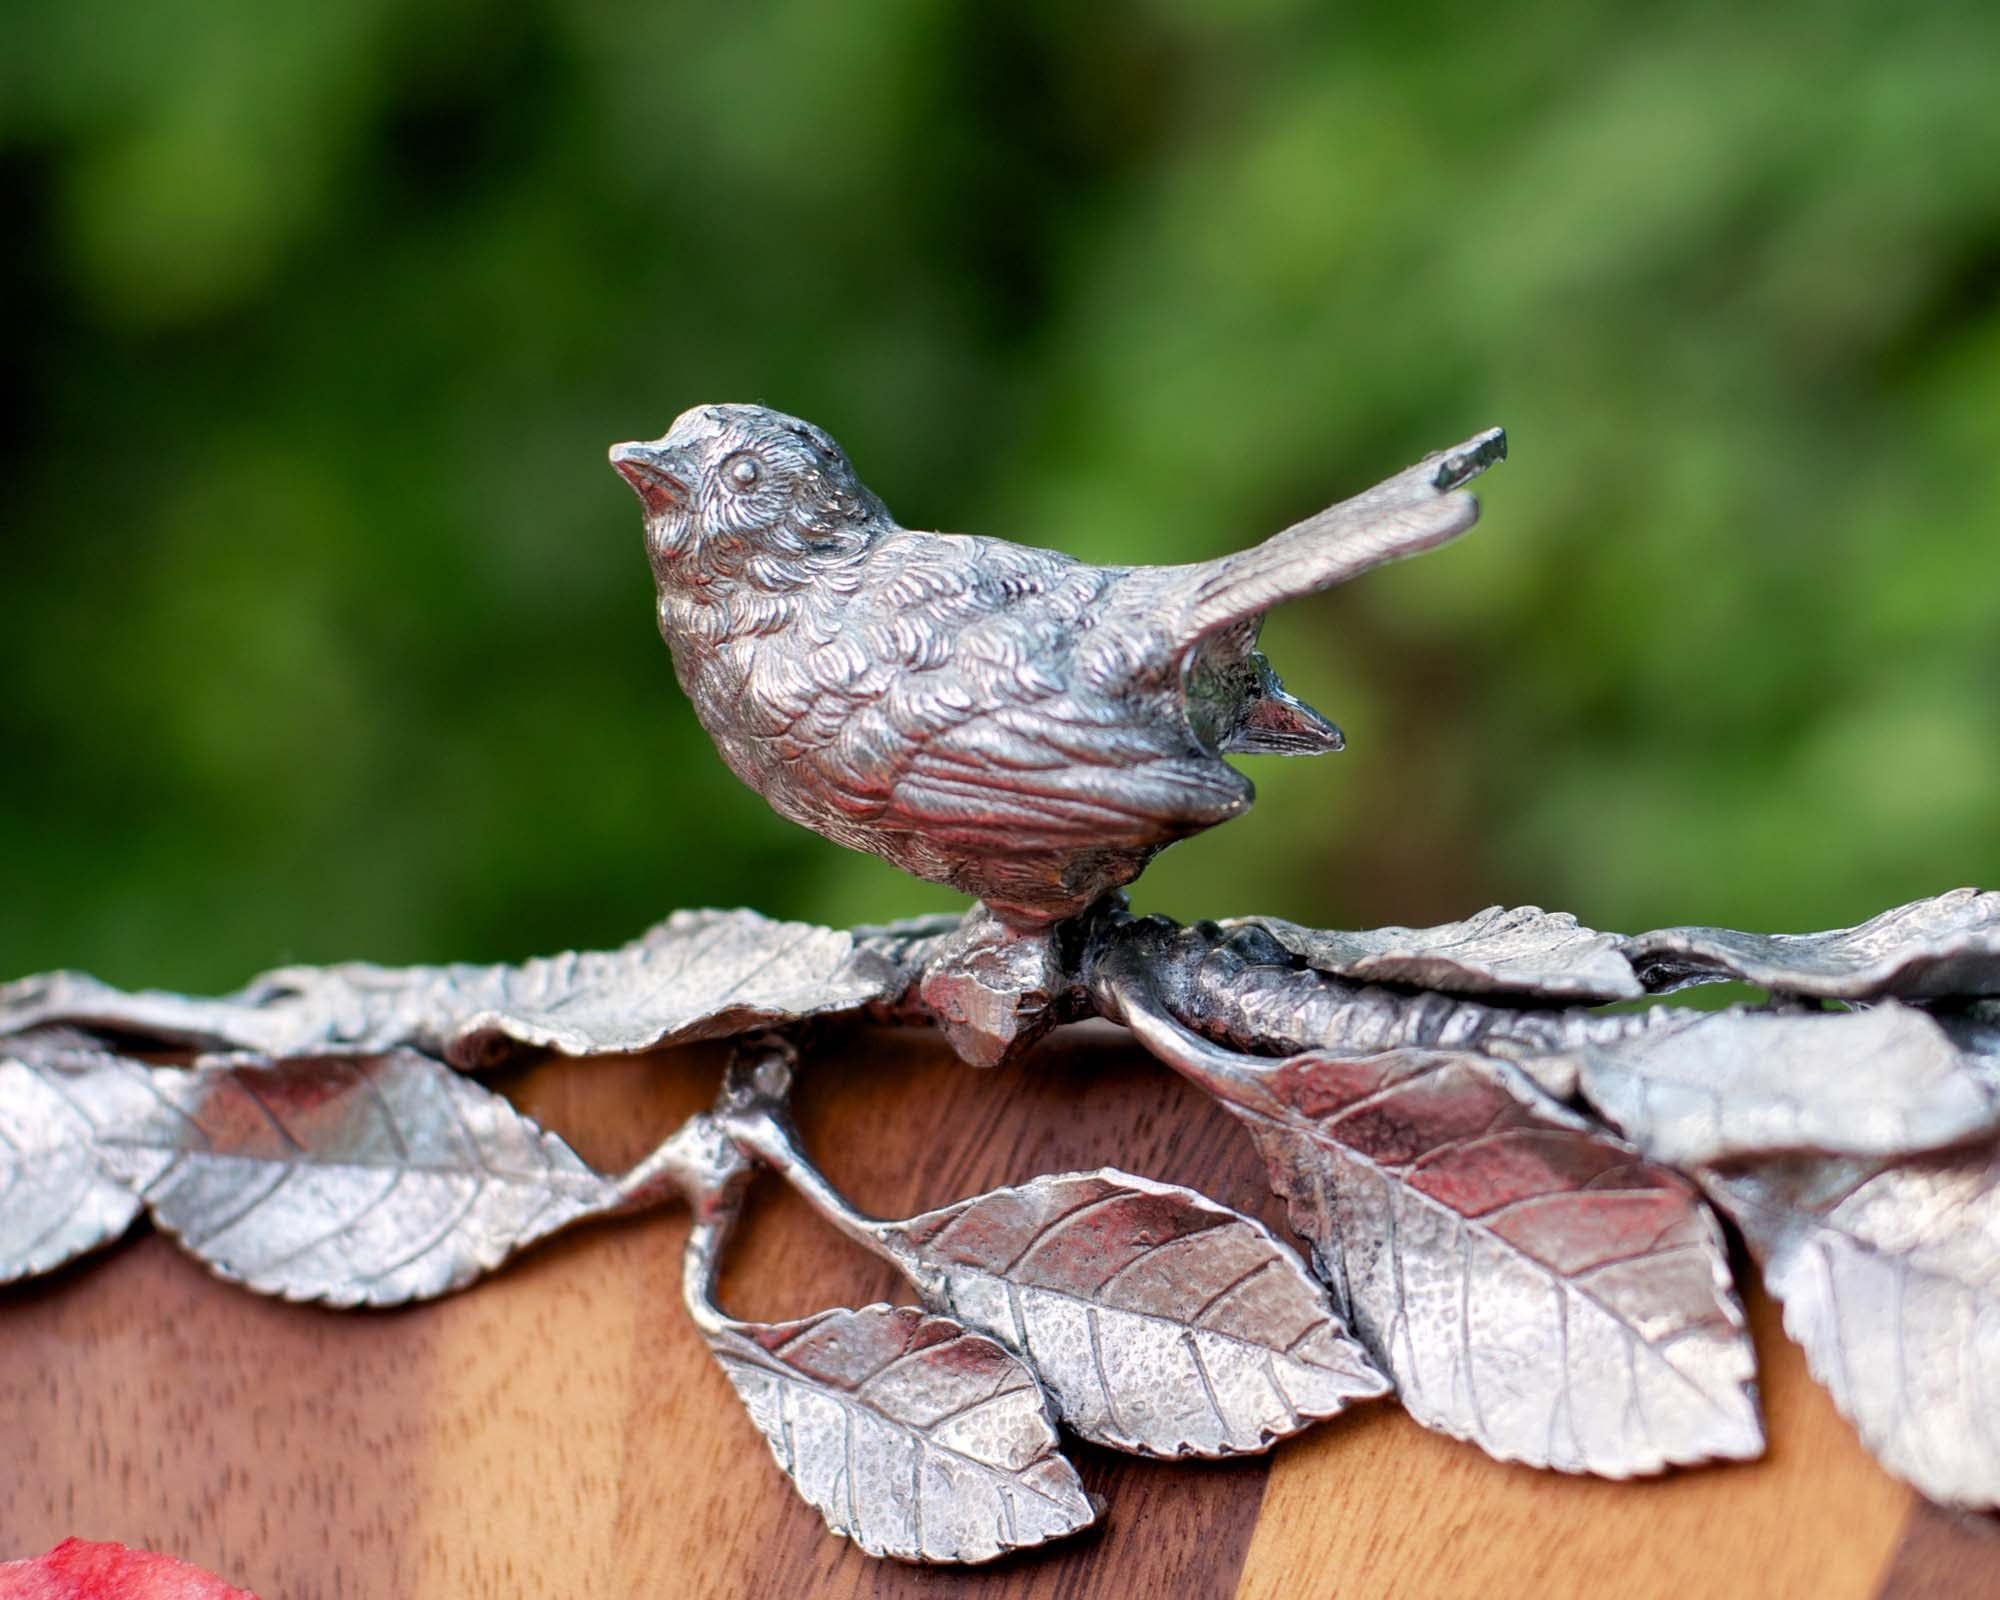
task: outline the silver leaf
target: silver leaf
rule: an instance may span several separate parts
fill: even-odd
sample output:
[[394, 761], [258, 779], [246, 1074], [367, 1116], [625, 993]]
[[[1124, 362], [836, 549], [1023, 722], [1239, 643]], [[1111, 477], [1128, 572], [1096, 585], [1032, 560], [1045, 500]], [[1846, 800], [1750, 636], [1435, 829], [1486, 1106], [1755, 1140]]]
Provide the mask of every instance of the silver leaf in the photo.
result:
[[1550, 1094], [1565, 1100], [1576, 1094], [1577, 1049], [1674, 1028], [1705, 1013], [1661, 1005], [1639, 1013], [1599, 1015], [1581, 1008], [1517, 1009], [1443, 995], [1358, 986], [1330, 974], [1303, 968], [1267, 929], [1247, 922], [1226, 931], [1208, 923], [1181, 929], [1161, 919], [1150, 918], [1108, 925], [1093, 956], [1095, 965], [1122, 963], [1146, 971], [1149, 986], [1175, 1018], [1211, 1040], [1257, 1054], [1288, 1055], [1311, 1049], [1358, 1053], [1405, 1047], [1467, 1049], [1512, 1060]]
[[1355, 1334], [1396, 1381], [1401, 1401], [1417, 1420], [1511, 1460], [1616, 1478], [1658, 1471], [1671, 1464], [1756, 1457], [1764, 1446], [1752, 1388], [1754, 1362], [1717, 1223], [1691, 1187], [1557, 1106], [1508, 1065], [1468, 1053], [1398, 1049], [1350, 1059], [1312, 1053], [1274, 1064], [1223, 1052], [1186, 1033], [1128, 982], [1112, 995], [1147, 1048], [1216, 1094], [1248, 1125]]
[[1425, 1424], [1476, 1442], [1500, 1458], [1613, 1477], [1655, 1472], [1670, 1464], [1756, 1457], [1764, 1445], [1750, 1388], [1755, 1363], [1733, 1294], [1720, 1232], [1689, 1190], [1670, 1174], [1637, 1162], [1614, 1145], [1526, 1109], [1474, 1057], [1397, 1052], [1352, 1064], [1303, 1061], [1276, 1086], [1293, 1113], [1254, 1127], [1278, 1188], [1340, 1282], [1356, 1331], [1395, 1375], [1405, 1406]]
[[851, 1206], [802, 1152], [783, 1106], [789, 1074], [781, 1060], [766, 1091], [752, 1071], [733, 1073], [723, 1125], [738, 1144], [781, 1173], [810, 1204], [848, 1236], [898, 1266], [929, 1306], [999, 1341], [1033, 1366], [1064, 1425], [1086, 1439], [1130, 1452], [1170, 1457], [1255, 1453], [1356, 1401], [1384, 1395], [1390, 1387], [1333, 1313], [1324, 1290], [1294, 1253], [1259, 1223], [1190, 1190], [1110, 1169], [1045, 1177], [987, 1192], [900, 1222], [867, 1217]]
[[1026, 1366], [1000, 1345], [949, 1320], [908, 1307], [873, 1306], [828, 1311], [799, 1321], [768, 1325], [698, 1314], [707, 1342], [781, 1466], [834, 1532], [850, 1538], [871, 1555], [930, 1562], [981, 1562], [1074, 1533], [1095, 1521], [1097, 1510], [1062, 1453], [1041, 1391]]
[[1363, 932], [1320, 931], [1270, 917], [1223, 924], [1224, 928], [1253, 924], [1269, 931], [1281, 946], [1304, 959], [1311, 968], [1362, 983], [1389, 983], [1456, 994], [1498, 994], [1574, 1003], [1594, 1003], [1636, 998], [1645, 992], [1619, 948], [1620, 937], [1583, 927], [1568, 913], [1547, 913], [1537, 907], [1504, 908], [1494, 905], [1464, 920], [1426, 928], [1387, 927]]
[[583, 1216], [619, 1208], [625, 1187], [591, 1170], [554, 1134], [543, 1130], [501, 1098], [422, 1054], [394, 1053], [150, 1069], [153, 1102], [149, 1116], [120, 1128], [100, 1145], [104, 1164], [142, 1195], [157, 1224], [223, 1277], [287, 1299], [379, 1306], [426, 1298], [461, 1287], [526, 1245]]
[[1743, 1230], [1772, 1293], [1783, 1302], [1786, 1331], [1805, 1349], [1810, 1368], [1882, 1463], [1935, 1500], [1971, 1507], [2000, 1507], [2000, 1145], [1990, 1143], [1957, 1151], [1889, 1161], [1828, 1160], [1796, 1155], [1702, 1176], [1706, 1190]]
[[1358, 1401], [1386, 1394], [1390, 1386], [1333, 1314], [1325, 1293], [1295, 1254], [1261, 1225], [1186, 1189], [1106, 1169], [1044, 1178], [977, 1196], [874, 1231], [928, 1303], [997, 1339], [1028, 1361], [1050, 1391], [1063, 1424], [1087, 1439], [1119, 1449], [1162, 1456], [1253, 1453]]
[[1707, 927], [1678, 927], [1642, 934], [1625, 941], [1622, 949], [1650, 990], [1664, 992], [1691, 984], [1736, 979], [1774, 991], [1828, 999], [1860, 1000], [2000, 994], [2000, 893], [1963, 888], [1887, 911], [1853, 928], [1801, 935], [1764, 935]]
[[21, 1036], [0, 1052], [0, 1284], [44, 1272], [122, 1235], [142, 1208], [138, 1195], [99, 1160], [105, 1138], [147, 1116], [154, 1101], [147, 1067], [93, 1049], [82, 1037], [51, 1030]]
[[867, 946], [848, 933], [799, 923], [776, 922], [741, 910], [680, 912], [618, 951], [540, 957], [517, 965], [390, 968], [361, 963], [282, 969], [259, 977], [234, 996], [209, 1001], [153, 991], [126, 994], [81, 974], [57, 973], [0, 987], [0, 1034], [59, 1020], [199, 1047], [241, 1048], [273, 1055], [415, 1046], [471, 1069], [490, 1064], [515, 1044], [580, 1056], [627, 1052], [731, 1034], [896, 999], [911, 981], [894, 954], [921, 945], [921, 930], [881, 929]]
[[1861, 1012], [1754, 1013], [1735, 1010], [1703, 1016], [1678, 1029], [1661, 1030], [1588, 1048], [1581, 1053], [1581, 1091], [1591, 1106], [1652, 1158], [1683, 1169], [1771, 1151], [1805, 1150], [1858, 1155], [1894, 1154], [1938, 1148], [2000, 1129], [2000, 1088], [1925, 1012], [1891, 1001]]

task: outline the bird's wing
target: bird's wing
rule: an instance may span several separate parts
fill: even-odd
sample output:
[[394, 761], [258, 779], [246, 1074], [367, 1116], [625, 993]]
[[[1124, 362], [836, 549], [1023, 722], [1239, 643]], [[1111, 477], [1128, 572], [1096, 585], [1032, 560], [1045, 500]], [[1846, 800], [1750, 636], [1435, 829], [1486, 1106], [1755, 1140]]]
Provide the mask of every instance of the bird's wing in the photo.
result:
[[1242, 812], [1254, 793], [1249, 782], [1221, 761], [1182, 749], [1166, 750], [1144, 730], [1099, 726], [1066, 715], [1063, 706], [1046, 706], [975, 716], [915, 749], [902, 764], [881, 817], [882, 824], [919, 832], [939, 844], [974, 851], [1026, 851], [1143, 846], [1186, 835]]
[[813, 789], [856, 826], [905, 830], [971, 850], [1066, 848], [1160, 840], [1193, 831], [1244, 809], [1251, 789], [1242, 777], [1196, 748], [1188, 735], [1161, 640], [1149, 645], [1131, 633], [1116, 594], [1133, 573], [1084, 565], [1058, 553], [990, 540], [899, 532], [874, 555], [881, 577], [863, 613], [845, 606], [839, 637], [803, 660], [795, 714], [779, 737], [787, 760], [811, 771]]
[[1289, 527], [1254, 548], [1177, 571], [1171, 594], [1180, 607], [1174, 633], [1182, 643], [1195, 643], [1258, 617], [1283, 601], [1327, 589], [1381, 563], [1432, 548], [1471, 528], [1478, 515], [1477, 501], [1459, 487], [1506, 456], [1505, 432], [1494, 428], [1423, 461], [1367, 491]]

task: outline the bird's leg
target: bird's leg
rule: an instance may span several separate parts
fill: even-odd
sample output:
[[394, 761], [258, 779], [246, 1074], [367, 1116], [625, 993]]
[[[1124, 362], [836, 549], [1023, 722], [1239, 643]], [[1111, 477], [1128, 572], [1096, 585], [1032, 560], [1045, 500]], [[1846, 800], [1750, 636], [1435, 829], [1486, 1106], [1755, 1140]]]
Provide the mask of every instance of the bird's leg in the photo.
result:
[[1106, 902], [1066, 922], [1035, 928], [1012, 923], [981, 902], [926, 962], [917, 996], [961, 1058], [979, 1067], [1000, 1066], [1058, 1023], [1079, 1015], [1080, 991], [1073, 961], [1083, 930]]

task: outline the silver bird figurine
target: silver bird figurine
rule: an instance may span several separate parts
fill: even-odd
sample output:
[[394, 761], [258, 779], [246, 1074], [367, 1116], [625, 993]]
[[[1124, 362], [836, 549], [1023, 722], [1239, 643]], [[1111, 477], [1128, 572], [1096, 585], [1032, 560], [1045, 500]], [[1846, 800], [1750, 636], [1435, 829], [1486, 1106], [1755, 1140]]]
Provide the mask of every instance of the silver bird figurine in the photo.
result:
[[989, 942], [1039, 937], [1136, 877], [1159, 849], [1247, 810], [1254, 787], [1222, 758], [1232, 754], [1317, 754], [1342, 748], [1339, 729], [1286, 691], [1256, 646], [1263, 615], [1274, 606], [1446, 541], [1473, 525], [1478, 504], [1459, 487], [1505, 454], [1504, 433], [1491, 429], [1246, 550], [1181, 566], [1105, 567], [997, 538], [905, 530], [861, 482], [838, 445], [817, 426], [757, 405], [701, 405], [683, 412], [660, 440], [615, 445], [609, 459], [642, 500], [661, 631], [698, 717], [731, 770], [788, 820], [980, 899], [990, 914]]

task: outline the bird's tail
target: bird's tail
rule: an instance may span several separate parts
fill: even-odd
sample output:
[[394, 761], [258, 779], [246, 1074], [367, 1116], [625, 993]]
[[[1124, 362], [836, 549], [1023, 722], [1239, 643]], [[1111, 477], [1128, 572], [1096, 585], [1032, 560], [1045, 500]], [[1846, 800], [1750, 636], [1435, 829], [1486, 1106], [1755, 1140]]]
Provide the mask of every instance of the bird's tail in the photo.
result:
[[1192, 645], [1255, 619], [1279, 603], [1337, 585], [1373, 567], [1441, 544], [1472, 527], [1478, 515], [1477, 501], [1460, 487], [1506, 455], [1505, 433], [1497, 427], [1432, 456], [1375, 487], [1280, 532], [1254, 548], [1185, 569], [1179, 636]]
[[1241, 701], [1232, 724], [1219, 745], [1220, 753], [1255, 755], [1315, 755], [1341, 751], [1346, 743], [1341, 729], [1310, 705], [1288, 692], [1261, 652], [1253, 652], [1251, 662], [1259, 678], [1254, 690]]

